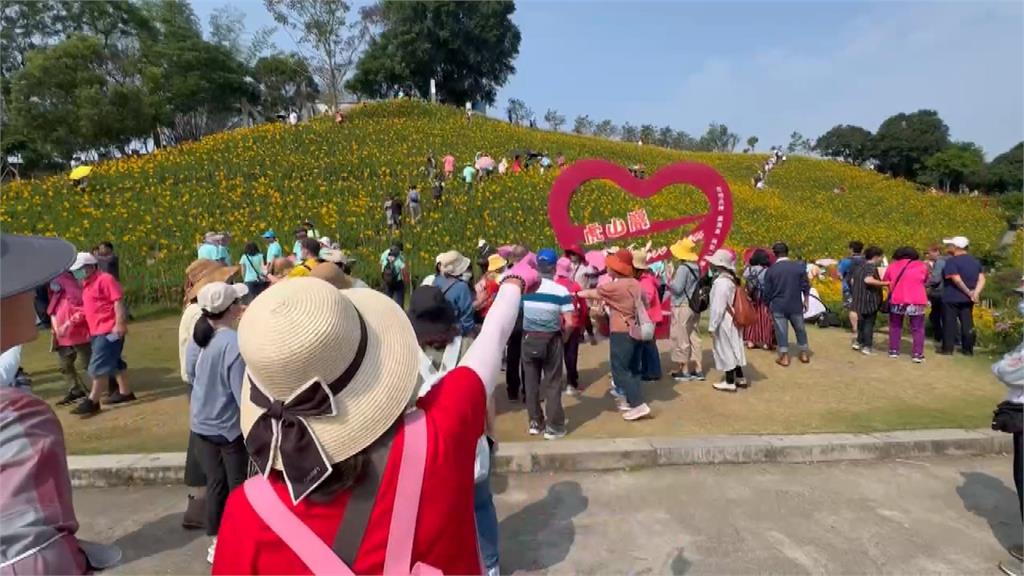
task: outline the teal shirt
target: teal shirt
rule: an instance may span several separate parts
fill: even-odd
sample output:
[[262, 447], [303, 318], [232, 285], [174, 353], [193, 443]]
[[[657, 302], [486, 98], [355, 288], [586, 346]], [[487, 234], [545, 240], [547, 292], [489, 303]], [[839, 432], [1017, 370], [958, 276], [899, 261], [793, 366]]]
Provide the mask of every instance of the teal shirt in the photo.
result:
[[225, 265], [230, 266], [232, 265], [232, 259], [229, 251], [226, 246], [218, 246], [219, 258]]
[[465, 182], [470, 183], [472, 182], [476, 174], [476, 170], [470, 166], [466, 166], [463, 171], [463, 175]]
[[198, 248], [198, 259], [204, 259], [218, 261], [222, 261], [221, 258], [220, 246], [212, 244], [204, 243]]
[[244, 274], [243, 281], [247, 283], [260, 281], [262, 274], [262, 268], [264, 264], [264, 258], [262, 252], [255, 255], [242, 254], [240, 261]]
[[298, 262], [301, 258], [301, 247], [302, 249], [301, 241], [297, 240], [293, 246], [293, 253]]
[[266, 262], [270, 263], [274, 262], [277, 258], [283, 257], [283, 250], [279, 242], [275, 240], [275, 241], [269, 244], [267, 249], [266, 258]]
[[[401, 255], [399, 255], [394, 262], [395, 269], [400, 272], [405, 268], [404, 257]], [[381, 255], [380, 260], [380, 267], [383, 272], [384, 267], [387, 262], [389, 250], [385, 250]]]

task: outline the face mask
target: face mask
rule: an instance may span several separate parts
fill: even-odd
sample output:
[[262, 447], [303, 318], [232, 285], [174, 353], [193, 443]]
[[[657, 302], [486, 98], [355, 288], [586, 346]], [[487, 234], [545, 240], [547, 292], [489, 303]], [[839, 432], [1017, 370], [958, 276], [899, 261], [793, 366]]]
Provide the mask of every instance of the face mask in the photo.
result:
[[86, 279], [88, 275], [84, 267], [76, 270], [72, 271], [73, 276], [80, 281]]

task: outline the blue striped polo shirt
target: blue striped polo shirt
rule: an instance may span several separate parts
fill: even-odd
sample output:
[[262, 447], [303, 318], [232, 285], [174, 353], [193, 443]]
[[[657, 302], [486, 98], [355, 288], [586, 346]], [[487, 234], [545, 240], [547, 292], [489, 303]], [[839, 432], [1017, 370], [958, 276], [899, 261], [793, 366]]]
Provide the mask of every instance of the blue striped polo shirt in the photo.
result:
[[529, 332], [556, 332], [561, 330], [561, 314], [571, 314], [574, 310], [571, 296], [566, 288], [549, 279], [544, 278], [536, 292], [525, 295], [522, 299], [522, 304], [524, 316], [523, 323], [523, 330]]

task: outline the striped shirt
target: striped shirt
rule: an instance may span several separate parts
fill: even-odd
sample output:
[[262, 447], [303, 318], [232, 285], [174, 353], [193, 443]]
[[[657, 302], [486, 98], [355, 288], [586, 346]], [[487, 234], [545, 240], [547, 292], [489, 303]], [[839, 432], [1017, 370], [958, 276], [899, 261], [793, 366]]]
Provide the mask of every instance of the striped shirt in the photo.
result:
[[543, 278], [537, 292], [524, 295], [522, 301], [524, 315], [523, 330], [527, 332], [557, 332], [561, 330], [561, 314], [572, 314], [574, 310], [571, 295], [566, 288], [549, 279]]

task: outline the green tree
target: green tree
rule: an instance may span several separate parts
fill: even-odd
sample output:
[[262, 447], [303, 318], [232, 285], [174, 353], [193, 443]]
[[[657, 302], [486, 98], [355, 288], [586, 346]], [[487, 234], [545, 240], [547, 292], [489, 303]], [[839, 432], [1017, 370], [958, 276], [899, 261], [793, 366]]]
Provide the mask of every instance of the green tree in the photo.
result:
[[759, 141], [758, 136], [751, 136], [746, 140], [746, 144], [749, 150], [752, 152], [755, 150], [756, 145]]
[[572, 130], [573, 133], [581, 135], [591, 134], [594, 128], [594, 122], [590, 119], [589, 115], [580, 115], [575, 118]]
[[143, 137], [155, 126], [143, 88], [132, 80], [134, 76], [129, 69], [117, 68], [118, 60], [112, 60], [97, 37], [74, 34], [53, 47], [28, 52], [24, 67], [13, 76], [10, 103], [11, 129], [42, 160], [67, 164], [75, 153], [87, 150], [116, 150], [126, 155], [128, 142]]
[[[264, 0], [265, 7], [277, 23], [297, 33], [299, 42], [311, 48], [318, 56], [312, 69], [326, 90], [330, 109], [336, 109], [342, 94], [345, 80], [357, 62], [359, 53], [372, 38], [377, 12], [376, 8], [362, 9], [357, 19], [349, 20], [350, 5], [342, 0]], [[428, 94], [428, 85], [418, 86], [421, 94]]]
[[883, 121], [871, 142], [872, 157], [878, 162], [877, 169], [896, 177], [915, 179], [922, 170], [927, 159], [949, 146], [949, 128], [934, 110], [920, 110], [911, 114], [899, 113]]
[[148, 91], [161, 128], [158, 140], [162, 143], [189, 141], [230, 126], [242, 113], [240, 101], [254, 102], [258, 101], [258, 88], [246, 80], [248, 72], [244, 64], [235, 57], [228, 47], [206, 41], [202, 36], [197, 18], [188, 3], [183, 0], [157, 0], [145, 5], [156, 31], [152, 36], [143, 39], [142, 54], [146, 67], [143, 74], [143, 81]]
[[275, 31], [274, 27], [262, 27], [249, 34], [245, 30], [245, 13], [232, 5], [225, 5], [213, 11], [208, 20], [209, 39], [212, 43], [220, 45], [226, 48], [239, 60], [249, 67], [254, 66], [257, 60], [268, 51], [272, 51], [276, 48], [271, 38]]
[[510, 124], [521, 125], [529, 121], [532, 113], [524, 101], [516, 98], [509, 98], [506, 109]]
[[987, 167], [987, 186], [990, 191], [997, 192], [1016, 192], [1019, 198], [1024, 187], [1024, 142], [1020, 142], [1008, 151], [996, 156]]
[[671, 147], [676, 131], [669, 126], [664, 126], [658, 130], [654, 143], [659, 146], [666, 147], [666, 148]]
[[787, 153], [808, 152], [812, 150], [814, 145], [812, 141], [802, 135], [801, 133], [794, 131], [790, 136], [790, 142], [787, 147]]
[[638, 141], [640, 137], [640, 133], [639, 128], [627, 122], [622, 125], [619, 131], [619, 137], [621, 141], [634, 143]]
[[672, 141], [670, 147], [679, 150], [699, 150], [699, 145], [698, 141], [686, 132], [681, 130], [673, 135]]
[[593, 129], [594, 135], [604, 138], [613, 138], [617, 135], [619, 128], [609, 119], [604, 119], [596, 124]]
[[836, 125], [818, 138], [814, 146], [814, 150], [825, 157], [840, 159], [851, 164], [860, 165], [869, 160], [871, 151], [871, 132], [861, 127], [852, 125]]
[[642, 124], [639, 129], [638, 140], [646, 144], [654, 144], [657, 138], [657, 129], [655, 126], [648, 124]]
[[553, 109], [548, 109], [545, 113], [544, 120], [553, 131], [559, 131], [561, 126], [565, 123], [566, 119], [564, 115], [559, 114], [557, 110]]
[[731, 132], [725, 124], [711, 123], [706, 132], [699, 140], [698, 145], [701, 150], [719, 152], [730, 152], [734, 150], [739, 141], [739, 135]]
[[924, 162], [924, 171], [921, 176], [923, 182], [943, 188], [947, 193], [952, 189], [958, 189], [962, 185], [969, 185], [980, 183], [985, 167], [983, 150], [975, 144], [970, 142], [957, 142], [930, 157]]
[[290, 109], [302, 109], [314, 103], [319, 91], [306, 60], [298, 53], [286, 54], [279, 53], [262, 57], [257, 60], [253, 68], [254, 79], [259, 83], [261, 95], [260, 101], [264, 117], [268, 119], [274, 118], [278, 113], [283, 113]]
[[410, 83], [422, 94], [428, 93], [431, 79], [435, 80], [440, 101], [458, 105], [468, 101], [493, 104], [498, 90], [515, 71], [514, 60], [518, 54], [521, 36], [518, 27], [510, 20], [516, 6], [510, 1], [468, 2], [440, 1], [433, 2], [384, 0], [380, 6], [383, 31], [369, 45], [347, 87], [361, 95], [369, 97], [384, 97], [397, 86]]

